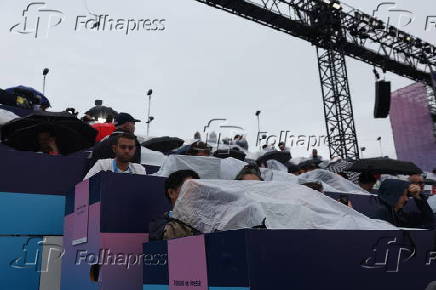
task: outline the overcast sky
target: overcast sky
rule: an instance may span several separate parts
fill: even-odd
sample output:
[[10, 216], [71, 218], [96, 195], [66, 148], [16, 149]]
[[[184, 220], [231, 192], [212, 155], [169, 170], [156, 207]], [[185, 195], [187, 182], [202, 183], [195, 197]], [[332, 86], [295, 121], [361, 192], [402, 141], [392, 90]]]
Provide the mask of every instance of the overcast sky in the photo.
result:
[[[0, 5], [0, 37], [2, 41], [0, 87], [5, 88], [21, 84], [42, 89], [42, 69], [47, 66], [51, 71], [47, 80], [47, 94], [55, 111], [73, 107], [82, 113], [92, 107], [95, 99], [102, 99], [105, 104], [119, 111], [128, 112], [145, 122], [147, 109], [146, 91], [151, 87], [154, 91], [151, 110], [155, 119], [152, 124], [151, 135], [166, 135], [190, 138], [212, 118], [228, 118], [228, 124], [244, 127], [253, 146], [257, 132], [256, 110], [261, 110], [261, 130], [278, 136], [281, 130], [288, 130], [295, 135], [325, 135], [322, 101], [315, 48], [304, 41], [191, 0], [135, 0], [113, 1], [104, 0], [46, 1], [46, 9], [62, 11], [63, 21], [47, 31], [47, 21], [56, 22], [58, 14], [54, 12], [29, 12], [29, 19], [34, 20], [39, 14], [41, 19], [38, 39], [32, 33], [22, 34], [16, 32], [21, 26], [10, 32], [10, 27], [23, 22], [22, 12], [30, 2], [21, 0], [1, 0]], [[349, 77], [359, 144], [368, 148], [365, 157], [381, 155], [376, 137], [383, 137], [383, 153], [395, 157], [390, 119], [373, 119], [375, 81], [371, 66], [347, 58]], [[79, 23], [79, 32], [75, 30], [77, 16], [92, 17], [87, 10], [97, 14], [108, 14], [111, 19], [163, 19], [164, 31], [135, 31], [127, 34], [123, 31], [88, 31]], [[432, 0], [407, 1], [396, 1], [397, 8], [412, 11], [415, 20], [403, 29], [435, 44], [436, 29], [425, 31], [427, 16], [436, 15], [436, 6]], [[381, 1], [369, 1], [348, 0], [348, 4], [371, 14]], [[392, 88], [396, 89], [409, 85], [412, 81], [387, 73], [387, 79], [392, 81]], [[387, 8], [378, 15], [382, 20], [390, 16], [393, 21], [406, 23]], [[294, 155], [304, 156], [310, 154], [302, 147], [292, 147]], [[146, 125], [143, 121], [137, 126], [138, 133], [146, 133]], [[328, 148], [323, 146], [319, 148], [322, 156], [328, 156]], [[52, 19], [46, 20], [45, 13], [50, 13]]]

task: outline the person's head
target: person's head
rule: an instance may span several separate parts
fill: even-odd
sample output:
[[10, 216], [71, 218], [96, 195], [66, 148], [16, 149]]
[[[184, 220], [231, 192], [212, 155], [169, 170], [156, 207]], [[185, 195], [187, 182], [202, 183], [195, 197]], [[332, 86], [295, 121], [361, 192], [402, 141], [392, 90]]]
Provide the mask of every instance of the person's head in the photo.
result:
[[318, 152], [317, 149], [313, 149], [312, 151], [312, 155], [313, 157], [317, 157], [318, 156]]
[[37, 137], [38, 147], [39, 145], [39, 150], [45, 153], [49, 153], [51, 150], [51, 145], [49, 144], [56, 143], [56, 138], [53, 132], [51, 132], [48, 130], [44, 131], [42, 131], [38, 133]]
[[132, 117], [130, 114], [126, 113], [119, 113], [116, 119], [116, 124], [117, 128], [130, 133], [133, 134], [135, 133], [135, 123], [141, 121]]
[[436, 174], [436, 168], [434, 168], [432, 172], [434, 174]]
[[107, 115], [106, 119], [106, 123], [113, 123], [114, 118], [113, 115]]
[[371, 191], [376, 183], [377, 181], [373, 174], [367, 173], [361, 173], [359, 176], [359, 186], [365, 190], [367, 191]]
[[235, 179], [236, 180], [252, 180], [263, 181], [260, 170], [256, 165], [246, 165], [237, 175]]
[[240, 135], [235, 135], [234, 138], [234, 140], [238, 140], [242, 138], [241, 137]]
[[298, 175], [299, 173], [300, 168], [296, 165], [294, 163], [288, 162], [286, 165], [288, 169], [288, 173], [295, 174], [293, 175]]
[[378, 195], [380, 199], [391, 207], [397, 210], [404, 208], [404, 207], [409, 199], [409, 189], [410, 183], [406, 181], [395, 179], [388, 179], [383, 181], [379, 189]]
[[308, 182], [303, 184], [301, 184], [312, 189], [316, 191], [318, 191], [322, 193], [324, 193], [324, 189], [322, 184], [317, 182]]
[[194, 143], [193, 143], [187, 153], [187, 155], [196, 156], [210, 156], [210, 149], [207, 145], [206, 143], [199, 141]]
[[112, 148], [114, 153], [115, 153], [115, 158], [120, 162], [127, 163], [125, 162], [130, 162], [133, 158], [135, 154], [136, 150], [136, 139], [134, 135], [130, 133], [123, 133], [116, 136], [116, 142], [113, 146]]
[[186, 180], [193, 179], [200, 179], [199, 175], [196, 172], [192, 170], [179, 170], [169, 175], [169, 176], [165, 183], [165, 193], [174, 208], [174, 206], [179, 194], [182, 186]]
[[420, 186], [421, 190], [424, 190], [424, 177], [420, 174], [413, 174], [415, 175], [410, 175], [409, 178], [410, 183], [413, 184]]
[[299, 164], [300, 172], [302, 173], [306, 173], [314, 170], [317, 169], [317, 165], [312, 161], [305, 161]]
[[278, 145], [278, 146], [281, 151], [285, 151], [286, 147], [285, 149], [285, 143], [284, 142], [280, 142]]

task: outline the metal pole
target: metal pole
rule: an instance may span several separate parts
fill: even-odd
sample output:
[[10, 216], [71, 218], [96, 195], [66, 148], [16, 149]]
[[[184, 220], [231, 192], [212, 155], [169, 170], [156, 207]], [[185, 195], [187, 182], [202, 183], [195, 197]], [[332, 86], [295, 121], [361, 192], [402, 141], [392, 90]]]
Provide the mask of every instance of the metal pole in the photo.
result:
[[151, 99], [151, 95], [149, 95], [148, 111], [147, 122], [147, 137], [149, 136], [150, 122], [150, 113]]
[[44, 75], [43, 78], [43, 95], [45, 96], [46, 82], [46, 75]]
[[383, 157], [382, 144], [381, 138], [377, 141], [379, 141], [379, 144], [381, 157]]

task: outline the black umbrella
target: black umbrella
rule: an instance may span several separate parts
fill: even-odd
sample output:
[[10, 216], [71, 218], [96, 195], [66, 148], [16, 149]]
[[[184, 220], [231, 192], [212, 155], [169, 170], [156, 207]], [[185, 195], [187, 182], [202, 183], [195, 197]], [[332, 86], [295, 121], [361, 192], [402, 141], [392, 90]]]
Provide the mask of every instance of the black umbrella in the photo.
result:
[[243, 151], [231, 149], [229, 150], [222, 149], [224, 150], [219, 150], [215, 151], [213, 155], [218, 158], [224, 159], [230, 157], [243, 161], [245, 160], [245, 158], [246, 154]]
[[15, 119], [5, 124], [1, 129], [1, 136], [2, 142], [18, 150], [27, 151], [39, 151], [38, 134], [42, 132], [49, 132], [55, 136], [57, 144], [61, 153], [65, 155], [94, 146], [97, 131], [87, 124], [82, 122], [74, 116], [66, 112], [45, 112], [35, 112], [25, 117]]
[[35, 105], [39, 105], [46, 108], [50, 107], [50, 103], [47, 97], [45, 97], [42, 93], [38, 91], [33, 88], [19, 85], [21, 86], [9, 88], [5, 90], [8, 93], [17, 96], [18, 98], [22, 98], [28, 101], [31, 106]]
[[266, 162], [269, 160], [275, 160], [285, 164], [291, 159], [291, 156], [290, 152], [286, 151], [271, 151], [264, 154], [264, 155], [258, 158], [256, 162], [259, 164], [261, 164]]
[[106, 119], [108, 116], [112, 116], [113, 120], [114, 119], [118, 116], [118, 112], [117, 112], [110, 107], [105, 106], [101, 105], [96, 105], [85, 113], [87, 115], [88, 115], [97, 120], [100, 118]]
[[184, 142], [185, 141], [179, 138], [166, 136], [164, 137], [153, 138], [142, 143], [141, 145], [153, 151], [168, 152], [177, 148], [178, 148], [183, 145]]
[[419, 174], [423, 171], [414, 164], [415, 163], [409, 162], [401, 161], [388, 158], [371, 158], [367, 159], [362, 159], [355, 162], [354, 163], [349, 170], [355, 172], [367, 172], [383, 174], [405, 174], [403, 175]]

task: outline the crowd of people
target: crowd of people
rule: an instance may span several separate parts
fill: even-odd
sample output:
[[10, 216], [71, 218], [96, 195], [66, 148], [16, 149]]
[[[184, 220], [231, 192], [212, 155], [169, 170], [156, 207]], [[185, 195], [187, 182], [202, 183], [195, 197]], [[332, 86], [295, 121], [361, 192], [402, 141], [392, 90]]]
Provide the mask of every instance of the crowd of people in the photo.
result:
[[[359, 175], [356, 182], [365, 192], [378, 194], [378, 207], [374, 214], [371, 218], [384, 220], [398, 227], [432, 228], [434, 223], [434, 215], [423, 192], [424, 188], [424, 179], [420, 174], [411, 175], [408, 180], [390, 179], [381, 180], [381, 176], [370, 171]], [[146, 175], [146, 170], [141, 164], [141, 145], [135, 133], [135, 124], [140, 121], [127, 113], [119, 113], [114, 120], [110, 119], [106, 120], [109, 125], [97, 135], [90, 159], [90, 168], [84, 179], [88, 179], [101, 171], [108, 171], [118, 174], [135, 174]], [[198, 234], [197, 230], [172, 217], [172, 212], [168, 211], [153, 221], [150, 227], [150, 239], [168, 239]], [[172, 208], [176, 205], [177, 198], [185, 181], [200, 178], [199, 174], [191, 170], [180, 170], [170, 174], [166, 181], [165, 194]], [[315, 148], [309, 158], [298, 164], [283, 162], [288, 173], [297, 176], [323, 167], [323, 160]], [[57, 141], [56, 133], [50, 130], [42, 130], [37, 134], [38, 152], [53, 155], [58, 155], [63, 152]], [[249, 181], [264, 182], [260, 168], [268, 166], [267, 161], [250, 162], [235, 177], [235, 181]], [[206, 158], [212, 156], [213, 150], [207, 143], [200, 140], [196, 141], [175, 151], [173, 153]], [[244, 150], [248, 149], [248, 144], [244, 136], [236, 135], [228, 144], [233, 144]], [[309, 182], [301, 184], [323, 195], [325, 190], [321, 182]], [[274, 151], [287, 153], [291, 159], [290, 151], [282, 141], [276, 149], [263, 147], [264, 152], [270, 152]], [[417, 210], [411, 213], [404, 210], [405, 206], [412, 199], [416, 205]], [[337, 201], [351, 207], [353, 206], [347, 196], [343, 195]], [[350, 178], [345, 172], [336, 172], [343, 177]], [[83, 122], [91, 122], [91, 118], [85, 116]], [[381, 183], [377, 191], [373, 188], [377, 183]]]
[[[398, 227], [432, 228], [434, 216], [432, 210], [427, 202], [427, 198], [423, 194], [423, 177], [418, 174], [410, 176], [408, 181], [392, 179], [385, 179], [378, 190], [378, 208], [372, 218], [384, 220]], [[117, 173], [146, 174], [145, 169], [139, 164], [138, 153], [141, 148], [134, 134], [135, 130], [135, 123], [139, 121], [127, 114], [121, 113], [117, 120], [115, 131], [97, 144], [94, 148], [92, 156], [94, 164], [84, 179], [89, 178], [101, 171], [109, 171]], [[197, 230], [179, 220], [172, 218], [172, 212], [168, 211], [153, 221], [149, 226], [151, 239], [169, 239], [198, 234]], [[185, 181], [192, 179], [200, 179], [199, 174], [191, 170], [179, 170], [169, 175], [165, 187], [165, 194], [170, 203], [172, 208], [175, 206], [178, 196]], [[309, 172], [317, 169], [322, 160], [317, 151], [313, 150], [311, 158], [299, 165], [287, 164], [289, 174], [297, 175]], [[260, 166], [264, 165], [253, 163], [247, 165], [236, 175], [235, 180], [242, 181], [263, 181]], [[206, 157], [211, 156], [211, 147], [201, 141], [196, 141], [186, 148], [182, 154], [193, 156]], [[358, 179], [359, 186], [364, 190], [370, 193], [376, 193], [374, 187], [380, 176], [372, 173], [361, 173]], [[323, 194], [324, 190], [321, 182], [308, 182], [303, 185]], [[418, 211], [410, 213], [403, 210], [409, 200], [414, 200]], [[351, 201], [344, 194], [337, 201], [352, 207]], [[283, 144], [279, 144], [279, 150], [285, 151]]]

